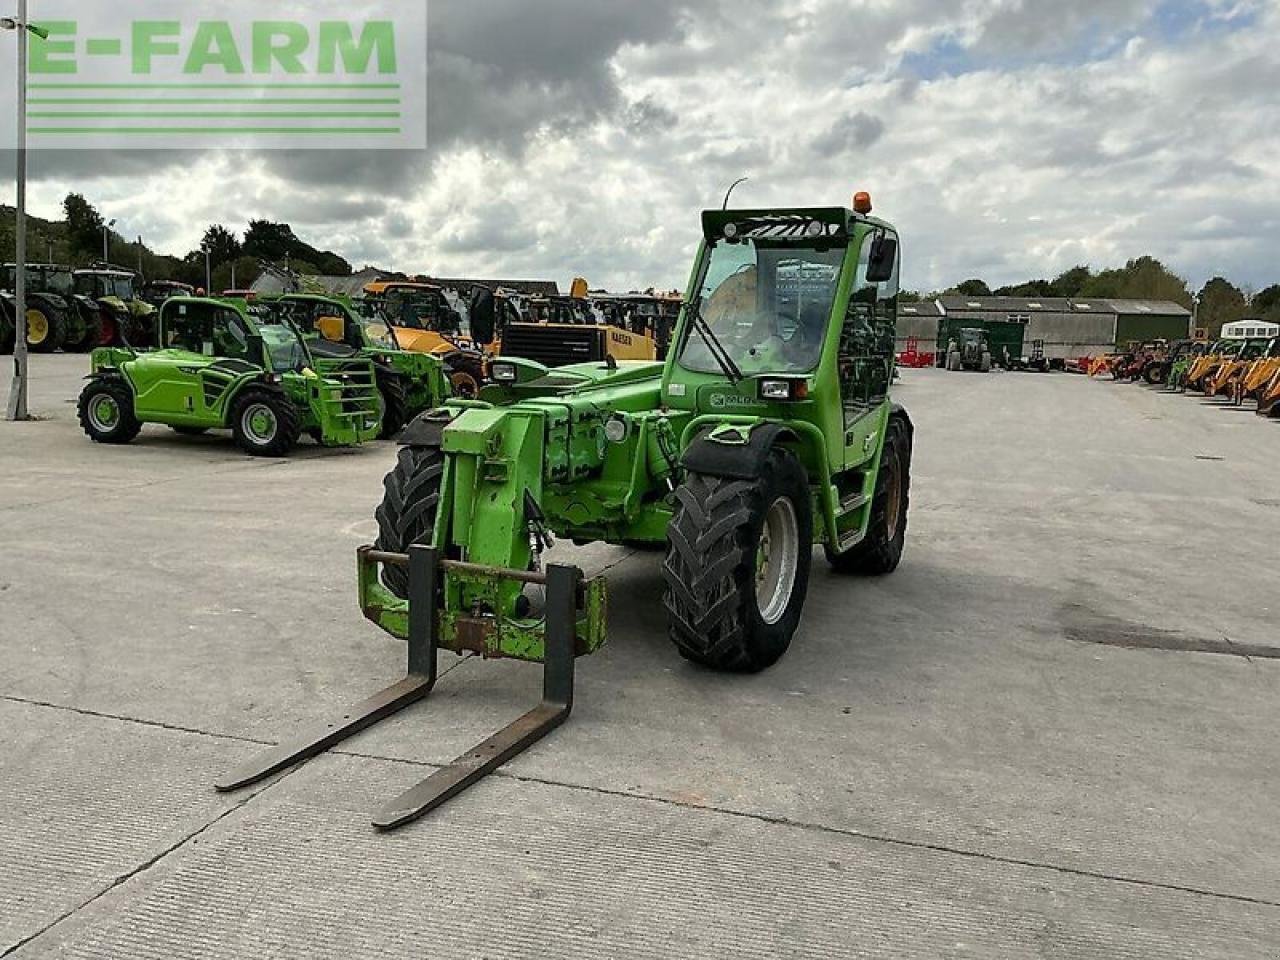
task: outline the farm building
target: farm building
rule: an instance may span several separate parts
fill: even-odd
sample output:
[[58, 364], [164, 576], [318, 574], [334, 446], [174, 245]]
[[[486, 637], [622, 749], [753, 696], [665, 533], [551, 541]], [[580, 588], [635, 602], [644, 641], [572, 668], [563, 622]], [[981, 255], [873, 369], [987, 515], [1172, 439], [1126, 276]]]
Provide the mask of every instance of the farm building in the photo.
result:
[[[934, 310], [929, 312], [926, 304], [905, 304], [900, 309], [899, 340], [902, 345], [908, 336], [921, 336], [931, 316], [933, 335], [936, 339], [939, 319], [944, 318], [980, 323], [1019, 323], [1026, 325], [1025, 344], [1028, 351], [1036, 341], [1043, 341], [1046, 358], [1058, 361], [1109, 352], [1118, 346], [1158, 339], [1177, 340], [1188, 336], [1191, 322], [1191, 312], [1175, 303], [1160, 301], [1093, 299], [989, 297], [971, 297], [947, 295], [932, 302]], [[914, 314], [905, 312], [907, 307], [916, 308]]]

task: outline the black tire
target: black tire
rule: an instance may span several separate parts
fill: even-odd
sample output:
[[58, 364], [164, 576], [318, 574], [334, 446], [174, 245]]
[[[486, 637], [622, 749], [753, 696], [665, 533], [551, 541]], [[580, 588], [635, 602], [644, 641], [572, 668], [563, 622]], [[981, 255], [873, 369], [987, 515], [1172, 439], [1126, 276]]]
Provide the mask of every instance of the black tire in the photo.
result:
[[79, 309], [73, 301], [68, 307], [69, 319], [67, 326], [68, 333], [63, 345], [64, 351], [82, 353], [89, 352], [101, 345], [102, 333], [101, 319], [97, 311], [86, 311]]
[[12, 313], [7, 303], [0, 302], [0, 355], [7, 355], [12, 353], [15, 345], [16, 329]]
[[297, 409], [284, 394], [254, 387], [244, 389], [232, 405], [230, 424], [235, 441], [248, 455], [266, 457], [282, 457], [287, 455], [296, 444], [301, 433], [301, 421]]
[[[62, 346], [65, 338], [65, 321], [61, 314], [45, 305], [37, 304], [27, 304], [28, 323], [27, 336], [28, 349], [31, 353], [48, 354], [54, 352]], [[33, 331], [39, 331], [43, 334], [37, 341], [32, 338]]]
[[483, 358], [477, 355], [464, 354], [451, 357], [447, 362], [446, 374], [450, 384], [452, 397], [464, 399], [474, 399], [485, 382], [485, 372]]
[[893, 572], [899, 565], [904, 550], [910, 501], [910, 471], [912, 448], [910, 430], [900, 418], [890, 418], [866, 539], [843, 553], [836, 553], [829, 545], [824, 548], [828, 562], [837, 573], [867, 576], [882, 576]]
[[[690, 473], [676, 492], [677, 506], [668, 533], [669, 545], [663, 569], [670, 638], [683, 658], [723, 672], [758, 672], [776, 663], [788, 649], [803, 609], [812, 558], [813, 528], [811, 497], [804, 470], [792, 454], [780, 448], [771, 452], [759, 477], [748, 482]], [[790, 514], [795, 527], [791, 552], [779, 554], [781, 565], [794, 564], [789, 594], [780, 588], [772, 612], [762, 611], [758, 596], [759, 564], [766, 522], [775, 507]], [[787, 537], [780, 537], [783, 550]]]
[[392, 439], [400, 432], [407, 420], [407, 387], [401, 378], [395, 374], [379, 371], [377, 381], [378, 390], [381, 398], [382, 414], [381, 439]]
[[[376, 546], [378, 550], [395, 553], [405, 553], [415, 544], [431, 544], [445, 465], [444, 453], [439, 449], [404, 447], [399, 451], [396, 468], [384, 479], [384, 499], [375, 512], [379, 530]], [[392, 593], [403, 599], [408, 598], [408, 570], [384, 564], [381, 580]]]
[[176, 433], [182, 436], [192, 437], [203, 436], [208, 432], [207, 428], [184, 426], [174, 426], [170, 428]]
[[77, 405], [79, 421], [88, 438], [98, 443], [118, 445], [131, 443], [139, 435], [141, 424], [135, 416], [133, 394], [128, 384], [116, 376], [92, 380], [82, 391]]

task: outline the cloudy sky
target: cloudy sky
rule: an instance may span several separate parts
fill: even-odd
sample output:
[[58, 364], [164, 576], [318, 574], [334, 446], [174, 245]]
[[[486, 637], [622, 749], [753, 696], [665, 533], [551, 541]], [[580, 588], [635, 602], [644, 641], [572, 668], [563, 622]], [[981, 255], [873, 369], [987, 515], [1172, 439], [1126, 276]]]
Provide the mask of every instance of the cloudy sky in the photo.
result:
[[154, 247], [179, 254], [193, 247], [209, 221], [241, 230], [250, 216], [289, 221], [306, 240], [364, 263], [443, 275], [497, 275], [566, 280], [578, 273], [613, 289], [684, 286], [702, 207], [717, 206], [726, 186], [740, 175], [752, 178], [734, 197], [738, 205], [846, 204], [855, 189], [872, 190], [880, 214], [900, 225], [907, 248], [906, 285], [929, 290], [975, 275], [999, 283], [1052, 274], [1079, 263], [1111, 267], [1143, 253], [1155, 254], [1197, 283], [1219, 272], [1260, 288], [1280, 275], [1280, 0], [583, 0], [431, 0], [429, 148], [427, 152], [311, 152], [246, 155], [138, 153], [108, 157], [33, 156], [32, 211], [52, 217], [67, 190], [82, 191], [130, 236], [141, 233]]

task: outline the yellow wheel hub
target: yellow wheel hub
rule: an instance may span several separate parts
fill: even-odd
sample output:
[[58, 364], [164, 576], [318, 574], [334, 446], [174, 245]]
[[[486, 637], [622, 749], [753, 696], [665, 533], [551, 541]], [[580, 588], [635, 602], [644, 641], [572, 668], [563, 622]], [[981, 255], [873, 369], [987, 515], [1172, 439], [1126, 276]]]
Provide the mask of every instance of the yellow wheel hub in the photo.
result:
[[48, 320], [43, 313], [33, 310], [28, 310], [26, 315], [27, 323], [27, 335], [28, 343], [35, 345], [43, 344], [49, 335], [49, 325]]

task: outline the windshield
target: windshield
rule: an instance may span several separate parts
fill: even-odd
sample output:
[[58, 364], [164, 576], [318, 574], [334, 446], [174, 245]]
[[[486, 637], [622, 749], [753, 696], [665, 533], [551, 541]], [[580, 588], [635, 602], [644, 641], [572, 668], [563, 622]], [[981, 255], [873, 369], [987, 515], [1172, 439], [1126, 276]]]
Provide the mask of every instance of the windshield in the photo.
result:
[[[713, 246], [698, 290], [702, 314], [730, 357], [743, 373], [800, 373], [812, 371], [819, 362], [845, 253], [843, 244], [809, 248], [774, 240], [748, 240], [736, 243], [721, 241]], [[679, 356], [681, 365], [693, 371], [718, 374], [722, 371], [706, 341], [693, 332], [691, 323]]]
[[258, 328], [270, 357], [272, 369], [278, 372], [303, 370], [309, 363], [309, 357], [304, 345], [297, 335], [293, 327], [280, 323], [264, 323]]
[[395, 337], [393, 329], [380, 320], [361, 319], [361, 322], [370, 343], [379, 348], [389, 350], [400, 350], [399, 345]]

